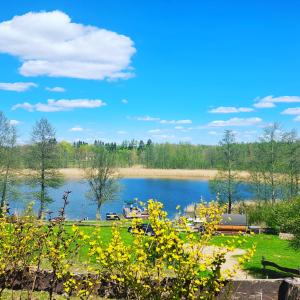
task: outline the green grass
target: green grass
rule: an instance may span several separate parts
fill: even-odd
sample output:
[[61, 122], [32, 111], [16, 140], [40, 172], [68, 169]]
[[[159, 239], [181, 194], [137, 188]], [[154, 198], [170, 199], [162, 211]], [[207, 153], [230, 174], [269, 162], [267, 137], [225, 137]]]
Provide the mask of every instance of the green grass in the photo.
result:
[[[244, 265], [244, 268], [256, 277], [265, 278], [277, 278], [291, 276], [290, 274], [287, 274], [270, 267], [267, 267], [266, 272], [263, 272], [261, 262], [263, 255], [265, 259], [273, 262], [281, 266], [291, 268], [298, 269], [300, 265], [300, 251], [294, 249], [290, 247], [290, 243], [287, 241], [279, 239], [279, 237], [274, 235], [260, 234], [261, 235], [247, 236], [245, 237], [246, 241], [243, 245], [238, 247], [246, 249], [249, 248], [254, 244], [256, 244], [256, 250], [252, 259]], [[223, 241], [224, 243], [228, 237], [217, 236], [213, 238], [212, 243], [216, 245], [220, 245]]]
[[[268, 267], [266, 272], [263, 272], [261, 262], [263, 255], [267, 261], [268, 260], [278, 264], [280, 266], [298, 269], [300, 265], [300, 250], [296, 250], [290, 247], [290, 243], [287, 241], [279, 239], [279, 237], [274, 235], [260, 234], [259, 235], [245, 236], [246, 242], [241, 245], [236, 245], [237, 248], [250, 249], [254, 243], [256, 246], [256, 250], [252, 259], [244, 265], [244, 268], [256, 277], [265, 278], [267, 277], [272, 278], [292, 276]], [[112, 235], [112, 223], [106, 222], [105, 226], [101, 227], [101, 238], [104, 244], [108, 245]], [[122, 224], [120, 230], [122, 238], [125, 244], [130, 245], [133, 241], [134, 237], [129, 233], [127, 231], [127, 227]], [[233, 237], [227, 236], [214, 236], [211, 243], [215, 245], [220, 245]], [[80, 229], [89, 235], [93, 234], [95, 227], [93, 226], [82, 226]], [[80, 253], [80, 260], [85, 261], [87, 257], [87, 249], [85, 246]], [[184, 240], [184, 234], [181, 234], [181, 235]]]
[[[101, 241], [102, 241], [104, 245], [108, 245], [112, 237], [112, 227], [106, 226], [102, 227], [101, 228]], [[133, 244], [132, 243], [134, 239], [133, 235], [131, 234], [127, 231], [127, 227], [121, 227], [119, 228], [122, 238], [123, 242], [127, 245]], [[90, 236], [94, 235], [95, 233], [95, 228], [94, 226], [88, 227], [89, 226], [85, 226], [80, 228], [81, 231]], [[84, 247], [80, 250], [79, 257], [81, 262], [83, 262], [87, 260], [88, 254], [88, 247]]]

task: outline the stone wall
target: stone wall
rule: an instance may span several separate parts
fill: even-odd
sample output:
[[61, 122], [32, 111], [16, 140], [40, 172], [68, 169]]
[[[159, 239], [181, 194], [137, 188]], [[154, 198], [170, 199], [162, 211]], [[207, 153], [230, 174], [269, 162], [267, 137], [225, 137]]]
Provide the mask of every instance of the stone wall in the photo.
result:
[[256, 280], [237, 280], [228, 283], [228, 284], [219, 296], [219, 300], [283, 300], [300, 300], [300, 280], [294, 279], [278, 279], [274, 280], [270, 279], [258, 279]]
[[[270, 279], [255, 279], [251, 280], [236, 280], [228, 282], [227, 284], [218, 297], [218, 300], [300, 300], [300, 280], [292, 279], [278, 279], [274, 280]], [[52, 278], [52, 274], [45, 271], [40, 271], [37, 277], [35, 290], [40, 291], [45, 291], [49, 290], [50, 282]], [[15, 279], [14, 284], [14, 289], [25, 289], [32, 286], [32, 276], [25, 275], [17, 272], [14, 276]], [[105, 291], [108, 285], [110, 286], [110, 291], [113, 286], [108, 282], [104, 282], [98, 288], [99, 295], [105, 296]], [[64, 292], [63, 287], [63, 282], [59, 281], [55, 289], [55, 293], [61, 294]], [[0, 288], [4, 286], [3, 278], [0, 277]], [[85, 275], [78, 274], [77, 277], [82, 277]], [[115, 298], [119, 297], [115, 294]], [[9, 288], [11, 287], [7, 286], [5, 287]]]

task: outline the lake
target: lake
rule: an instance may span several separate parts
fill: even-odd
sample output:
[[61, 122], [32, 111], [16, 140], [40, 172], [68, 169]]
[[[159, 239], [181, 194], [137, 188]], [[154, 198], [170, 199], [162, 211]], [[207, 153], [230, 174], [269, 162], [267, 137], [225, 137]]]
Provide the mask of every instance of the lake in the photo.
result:
[[[170, 217], [174, 217], [176, 213], [176, 206], [180, 205], [182, 209], [188, 205], [200, 200], [209, 201], [215, 199], [215, 194], [211, 191], [208, 180], [187, 180], [165, 179], [149, 179], [144, 178], [134, 179], [120, 179], [122, 187], [120, 195], [118, 199], [105, 203], [102, 208], [102, 218], [108, 212], [114, 212], [121, 213], [123, 208], [124, 200], [130, 200], [136, 198], [144, 202], [150, 199], [158, 200], [164, 204], [164, 208]], [[67, 208], [66, 212], [69, 219], [81, 219], [86, 218], [95, 220], [96, 206], [91, 200], [87, 199], [85, 195], [88, 190], [88, 184], [82, 180], [67, 180], [63, 186], [58, 189], [51, 189], [49, 193], [54, 202], [48, 205], [48, 209], [57, 212], [62, 205], [62, 196], [64, 191], [68, 190], [72, 191], [69, 197], [70, 203]], [[240, 200], [252, 199], [252, 196], [248, 189], [249, 184], [240, 184]], [[17, 210], [19, 211], [24, 208], [24, 203], [13, 203], [11, 206], [11, 211]], [[21, 188], [24, 193], [30, 190], [26, 185]]]

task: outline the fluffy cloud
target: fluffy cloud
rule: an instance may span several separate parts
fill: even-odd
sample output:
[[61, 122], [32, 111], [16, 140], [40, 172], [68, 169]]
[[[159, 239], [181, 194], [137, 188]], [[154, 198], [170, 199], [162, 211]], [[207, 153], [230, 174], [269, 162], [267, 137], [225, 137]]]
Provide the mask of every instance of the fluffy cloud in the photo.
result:
[[255, 102], [254, 107], [259, 108], [271, 108], [276, 106], [276, 103], [299, 103], [300, 101], [300, 97], [298, 96], [286, 96], [274, 97], [270, 95], [263, 98], [259, 98], [255, 99]]
[[300, 107], [295, 107], [297, 108], [288, 108], [281, 112], [283, 113], [280, 114], [293, 115], [300, 115]]
[[14, 105], [12, 108], [14, 110], [21, 108], [31, 112], [33, 111], [48, 112], [69, 111], [78, 108], [95, 108], [99, 107], [104, 106], [107, 104], [101, 100], [79, 99], [67, 100], [69, 99], [64, 99], [56, 100], [50, 99], [46, 102], [48, 103], [43, 103], [31, 104], [27, 102]]
[[297, 122], [300, 122], [300, 107], [296, 107], [294, 108], [289, 108], [281, 112], [283, 113], [280, 114], [293, 115], [297, 115], [293, 120]]
[[120, 101], [124, 104], [128, 104], [128, 100], [127, 99], [123, 99]]
[[218, 127], [243, 126], [249, 126], [258, 124], [262, 122], [262, 119], [257, 117], [253, 117], [255, 118], [232, 118], [228, 120], [219, 120], [213, 121], [208, 124], [207, 123], [207, 127]]
[[116, 132], [118, 133], [116, 134], [121, 135], [125, 135], [128, 133], [126, 131], [120, 130]]
[[233, 113], [250, 112], [251, 112], [255, 109], [251, 108], [245, 107], [227, 107], [222, 106], [209, 110], [209, 113], [215, 113], [213, 114], [224, 113], [222, 114]]
[[69, 131], [74, 132], [79, 132], [83, 131], [83, 128], [79, 126], [74, 126], [76, 127], [72, 127]]
[[[0, 90], [13, 91], [19, 92], [23, 92], [28, 90], [32, 87], [37, 87], [37, 84], [36, 84], [32, 82], [17, 82], [13, 83], [0, 83]], [[1, 44], [0, 46], [1, 48]]]
[[54, 92], [65, 92], [66, 90], [62, 87], [47, 87], [45, 88], [47, 91]]
[[15, 16], [11, 20], [0, 23], [0, 52], [9, 54], [17, 57], [23, 62], [19, 70], [22, 75], [27, 76], [37, 76], [44, 75], [54, 77], [65, 77], [102, 80], [103, 79], [125, 79], [132, 76], [130, 64], [132, 55], [136, 52], [133, 42], [129, 37], [104, 29], [72, 22], [69, 16], [63, 12], [59, 11], [53, 11], [51, 12], [32, 12], [19, 16]]

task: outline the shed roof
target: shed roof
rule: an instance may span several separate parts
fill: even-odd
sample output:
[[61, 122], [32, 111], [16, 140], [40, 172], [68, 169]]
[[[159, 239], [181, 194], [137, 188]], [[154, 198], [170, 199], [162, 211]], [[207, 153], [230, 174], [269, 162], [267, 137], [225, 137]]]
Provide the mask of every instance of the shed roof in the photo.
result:
[[237, 225], [246, 226], [247, 224], [247, 220], [246, 215], [240, 214], [223, 214], [222, 217], [222, 221], [221, 219], [220, 225]]

